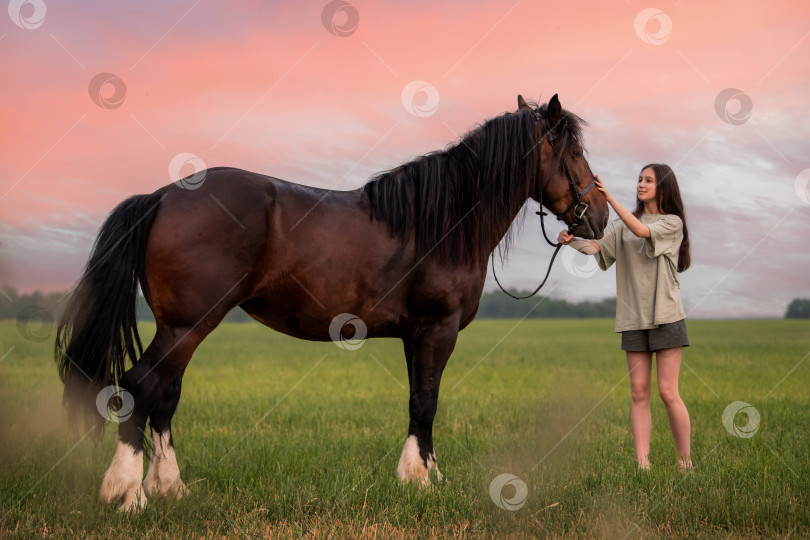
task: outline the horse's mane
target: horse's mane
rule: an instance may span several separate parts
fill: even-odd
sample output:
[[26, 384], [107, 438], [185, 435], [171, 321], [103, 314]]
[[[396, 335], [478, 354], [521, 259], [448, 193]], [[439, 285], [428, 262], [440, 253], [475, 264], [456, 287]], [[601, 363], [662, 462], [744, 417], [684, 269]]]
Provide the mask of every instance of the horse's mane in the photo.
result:
[[[390, 235], [405, 239], [412, 234], [417, 258], [429, 255], [434, 259], [451, 264], [471, 264], [489, 255], [490, 248], [500, 241], [505, 254], [513, 240], [511, 226], [501, 239], [501, 232], [514, 218], [529, 197], [533, 196], [537, 163], [534, 108], [505, 114], [487, 121], [464, 135], [458, 143], [443, 150], [429, 153], [374, 177], [362, 188], [370, 206], [370, 218], [387, 223]], [[557, 131], [560, 141], [554, 144], [558, 153], [571, 144], [580, 142], [582, 119], [565, 111]], [[538, 108], [540, 115], [547, 119], [547, 104]]]

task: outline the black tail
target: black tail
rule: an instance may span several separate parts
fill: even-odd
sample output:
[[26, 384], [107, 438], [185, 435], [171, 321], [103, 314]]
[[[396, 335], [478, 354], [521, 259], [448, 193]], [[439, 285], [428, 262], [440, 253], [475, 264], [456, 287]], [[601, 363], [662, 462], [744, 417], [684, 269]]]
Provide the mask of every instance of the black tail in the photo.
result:
[[57, 329], [55, 348], [55, 357], [60, 376], [65, 385], [63, 403], [74, 426], [79, 414], [84, 415], [85, 425], [94, 428], [97, 438], [103, 433], [105, 422], [104, 411], [97, 410], [96, 399], [102, 388], [118, 384], [126, 368], [126, 357], [134, 364], [143, 350], [136, 323], [136, 304], [138, 285], [144, 274], [144, 261], [148, 235], [161, 199], [161, 194], [133, 196], [116, 207], [102, 226], [83, 274], [71, 295]]

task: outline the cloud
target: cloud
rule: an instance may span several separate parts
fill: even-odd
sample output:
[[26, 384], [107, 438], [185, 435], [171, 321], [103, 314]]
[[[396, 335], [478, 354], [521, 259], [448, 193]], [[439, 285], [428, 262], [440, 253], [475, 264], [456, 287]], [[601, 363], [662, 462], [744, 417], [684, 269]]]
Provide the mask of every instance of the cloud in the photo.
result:
[[[9, 157], [0, 162], [0, 250], [4, 277], [19, 289], [68, 287], [80, 271], [99, 223], [115, 205], [130, 194], [151, 192], [171, 181], [167, 165], [178, 152], [193, 152], [209, 166], [231, 165], [321, 187], [356, 188], [375, 173], [449, 144], [484, 120], [515, 108], [515, 95], [546, 99], [558, 92], [564, 106], [591, 122], [585, 136], [591, 165], [624, 204], [632, 204], [638, 167], [652, 160], [671, 164], [678, 175], [692, 232], [694, 268], [684, 275], [684, 297], [697, 305], [695, 316], [781, 316], [780, 303], [810, 291], [810, 283], [802, 271], [810, 260], [795, 238], [807, 229], [810, 209], [795, 193], [794, 179], [808, 164], [808, 106], [802, 90], [807, 74], [802, 8], [791, 4], [747, 6], [745, 10], [729, 0], [710, 4], [684, 3], [666, 9], [673, 24], [672, 36], [662, 46], [643, 43], [632, 29], [638, 5], [452, 3], [356, 4], [361, 21], [353, 35], [343, 38], [328, 33], [321, 22], [321, 4], [253, 2], [235, 4], [150, 2], [127, 6], [86, 2], [49, 6], [46, 21], [39, 30], [11, 29], [0, 45], [15, 52], [6, 56], [0, 140]], [[515, 286], [529, 288], [549, 255], [531, 221], [519, 236], [514, 256], [504, 275]], [[614, 295], [609, 272], [583, 280], [555, 267], [551, 280], [558, 293], [571, 299]], [[401, 106], [401, 89], [417, 78], [433, 84], [441, 97], [435, 115], [415, 118]], [[99, 72], [113, 72], [127, 85], [122, 106], [105, 110], [91, 101], [87, 84]], [[729, 87], [742, 89], [754, 103], [750, 118], [742, 125], [726, 124], [715, 111], [716, 96]], [[739, 258], [785, 215], [785, 220], [742, 262]]]

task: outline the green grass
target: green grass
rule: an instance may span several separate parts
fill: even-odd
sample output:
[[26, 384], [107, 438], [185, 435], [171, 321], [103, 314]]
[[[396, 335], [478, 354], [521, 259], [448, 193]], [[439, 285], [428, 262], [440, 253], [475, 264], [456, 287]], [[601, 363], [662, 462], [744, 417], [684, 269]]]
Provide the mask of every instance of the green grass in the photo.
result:
[[[691, 347], [684, 352], [680, 389], [692, 419], [694, 473], [680, 474], [664, 407], [653, 391], [652, 472], [636, 471], [629, 419], [629, 388], [626, 365], [610, 320], [529, 320], [525, 321], [477, 321], [462, 333], [444, 376], [433, 437], [446, 482], [429, 491], [398, 484], [394, 474], [407, 428], [407, 377], [400, 341], [372, 340], [356, 351], [343, 351], [331, 343], [307, 343], [283, 336], [255, 324], [223, 324], [201, 345], [186, 373], [182, 400], [173, 424], [180, 472], [192, 493], [179, 502], [151, 498], [144, 513], [123, 516], [96, 499], [101, 480], [114, 451], [114, 428], [98, 446], [69, 434], [61, 404], [61, 386], [51, 359], [51, 341], [26, 341], [13, 321], [0, 322], [0, 327], [0, 424], [0, 536], [195, 537], [462, 537], [791, 537], [810, 537], [810, 413], [810, 344], [810, 321], [689, 321]], [[751, 439], [732, 436], [721, 423], [722, 410], [733, 401], [747, 401], [761, 413], [761, 427]], [[501, 473], [512, 473], [526, 483], [529, 495], [523, 508], [513, 512], [498, 508], [489, 497], [490, 482]]]

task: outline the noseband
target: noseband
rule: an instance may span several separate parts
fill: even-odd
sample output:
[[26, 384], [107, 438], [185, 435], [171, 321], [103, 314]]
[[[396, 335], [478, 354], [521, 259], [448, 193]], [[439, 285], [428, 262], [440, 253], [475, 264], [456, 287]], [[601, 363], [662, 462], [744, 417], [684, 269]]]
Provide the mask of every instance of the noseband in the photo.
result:
[[[554, 150], [554, 143], [557, 137], [552, 132], [545, 120], [536, 108], [535, 115], [537, 120], [534, 127], [537, 152], [537, 161], [539, 166], [541, 159], [541, 144], [542, 140], [539, 135], [538, 124], [542, 126], [547, 140], [552, 149], [552, 161], [551, 172], [553, 165], [553, 158], [556, 156], [568, 180], [573, 200], [568, 206], [556, 219], [563, 220], [572, 210], [574, 218], [567, 231], [569, 235], [583, 220], [590, 206], [582, 200], [585, 196], [595, 185], [595, 177], [584, 190], [580, 191], [577, 186], [563, 156], [558, 156]], [[542, 167], [540, 167], [541, 181], [540, 191], [537, 199], [540, 204], [540, 209], [537, 213], [540, 217], [542, 233], [545, 239], [555, 250], [550, 261], [548, 269], [542, 282], [532, 293], [526, 296], [516, 296], [507, 291], [501, 284], [495, 272], [494, 250], [492, 254], [492, 265], [493, 275], [498, 285], [504, 293], [515, 299], [524, 299], [534, 296], [545, 284], [549, 276], [554, 261], [563, 244], [552, 242], [548, 237], [545, 230], [543, 217], [549, 214], [543, 210], [543, 194], [551, 178], [550, 172], [548, 182], [544, 183], [542, 179]]]

